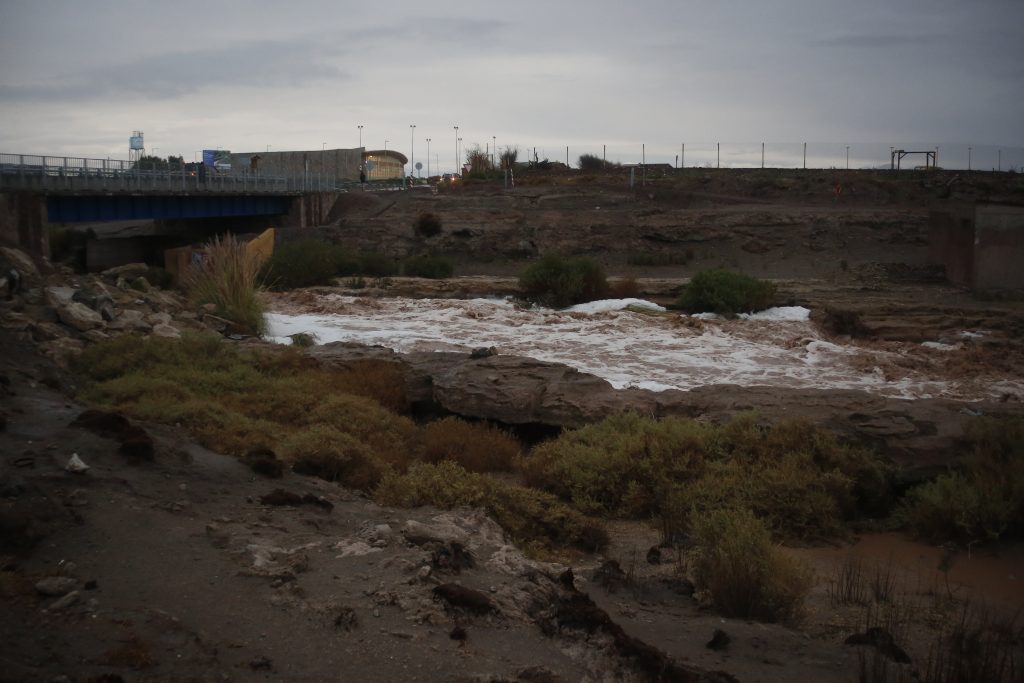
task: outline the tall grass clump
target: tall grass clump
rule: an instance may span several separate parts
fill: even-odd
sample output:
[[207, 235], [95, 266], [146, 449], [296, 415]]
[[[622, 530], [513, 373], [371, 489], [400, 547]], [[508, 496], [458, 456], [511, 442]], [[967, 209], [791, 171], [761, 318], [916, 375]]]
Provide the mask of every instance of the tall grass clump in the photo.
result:
[[900, 516], [909, 528], [918, 535], [932, 542], [971, 542], [1024, 537], [1024, 417], [1016, 416], [992, 417], [979, 417], [967, 426], [964, 444], [966, 457], [962, 466], [910, 491], [904, 501]]
[[813, 574], [807, 566], [785, 555], [772, 544], [770, 533], [761, 521], [748, 510], [726, 508], [698, 515], [693, 524], [695, 546], [689, 557], [694, 580], [698, 588], [707, 592], [709, 600], [720, 614], [727, 617], [752, 619], [768, 622], [794, 621], [799, 615], [804, 600], [813, 583]]
[[712, 269], [699, 272], [684, 289], [678, 303], [679, 307], [689, 313], [710, 312], [729, 317], [742, 313], [756, 312], [771, 307], [776, 293], [775, 287], [772, 283], [749, 276], [721, 269]]
[[222, 237], [218, 236], [204, 246], [204, 258], [192, 267], [185, 279], [190, 301], [194, 304], [214, 304], [216, 315], [231, 321], [242, 334], [262, 335], [266, 328], [263, 305], [259, 297], [259, 281], [260, 265], [256, 256], [248, 253], [245, 244], [229, 234]]
[[555, 308], [561, 308], [602, 298], [608, 291], [607, 279], [603, 268], [591, 259], [584, 257], [564, 257], [549, 253], [522, 271], [519, 278], [519, 286], [525, 299], [532, 303]]

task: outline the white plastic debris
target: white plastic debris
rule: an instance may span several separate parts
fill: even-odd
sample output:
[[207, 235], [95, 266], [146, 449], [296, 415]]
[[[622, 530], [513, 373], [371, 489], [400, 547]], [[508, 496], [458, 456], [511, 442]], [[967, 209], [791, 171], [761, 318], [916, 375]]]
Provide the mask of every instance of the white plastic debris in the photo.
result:
[[77, 453], [73, 453], [66, 466], [65, 465], [65, 470], [69, 472], [78, 474], [83, 473], [89, 469], [89, 466], [79, 457]]

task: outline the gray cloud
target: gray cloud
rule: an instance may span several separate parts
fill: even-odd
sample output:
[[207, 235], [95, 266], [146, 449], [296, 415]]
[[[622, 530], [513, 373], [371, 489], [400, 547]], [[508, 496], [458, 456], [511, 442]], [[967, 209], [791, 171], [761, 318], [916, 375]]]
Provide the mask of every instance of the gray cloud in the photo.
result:
[[21, 100], [55, 101], [105, 98], [132, 94], [165, 99], [178, 98], [203, 89], [219, 87], [258, 87], [275, 88], [300, 86], [319, 81], [342, 81], [350, 78], [348, 72], [336, 65], [344, 51], [336, 47], [304, 41], [254, 41], [187, 52], [167, 52], [123, 63], [107, 65], [70, 74], [37, 84], [0, 84], [0, 97]]
[[841, 35], [814, 40], [810, 43], [812, 47], [870, 49], [879, 49], [909, 47], [915, 46], [939, 44], [949, 39], [950, 36], [933, 34], [895, 33], [848, 33]]

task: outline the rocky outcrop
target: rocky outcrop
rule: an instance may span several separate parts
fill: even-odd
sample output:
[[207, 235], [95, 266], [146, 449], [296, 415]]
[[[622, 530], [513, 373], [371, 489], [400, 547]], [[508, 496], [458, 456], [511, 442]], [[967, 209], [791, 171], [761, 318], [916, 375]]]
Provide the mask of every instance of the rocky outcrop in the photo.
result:
[[672, 390], [661, 392], [633, 389], [617, 390], [604, 380], [564, 365], [521, 357], [500, 355], [476, 358], [460, 353], [423, 353], [399, 354], [387, 348], [334, 343], [312, 348], [308, 353], [326, 365], [343, 367], [358, 361], [374, 360], [395, 365], [403, 370], [409, 402], [423, 409], [500, 422], [512, 426], [543, 426], [555, 428], [576, 428], [619, 412], [631, 410], [654, 416], [687, 416], [723, 421], [741, 412], [756, 411], [768, 422], [788, 418], [801, 418], [830, 429], [850, 441], [871, 447], [897, 462], [908, 480], [919, 480], [943, 470], [960, 456], [958, 447], [968, 422], [980, 414], [1013, 412], [1024, 413], [1024, 407], [1013, 403], [968, 404], [944, 399], [899, 400], [856, 391], [710, 385], [687, 391]]

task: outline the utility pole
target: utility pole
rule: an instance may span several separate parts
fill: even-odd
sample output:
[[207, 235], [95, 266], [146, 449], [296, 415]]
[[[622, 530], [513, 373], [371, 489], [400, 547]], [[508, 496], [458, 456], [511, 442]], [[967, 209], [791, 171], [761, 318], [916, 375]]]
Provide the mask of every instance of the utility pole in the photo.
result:
[[762, 142], [761, 159], [761, 168], [764, 169], [765, 167], [765, 144], [766, 143]]
[[430, 146], [431, 138], [426, 138], [427, 148], [427, 177], [429, 181], [430, 175], [430, 167], [429, 163], [430, 153]]
[[848, 144], [846, 147], [846, 169], [849, 170], [849, 151], [850, 147]]
[[716, 152], [717, 156], [716, 161], [716, 168], [720, 168], [720, 143], [716, 143]]
[[357, 125], [357, 126], [359, 133], [359, 147], [361, 148], [363, 147], [362, 142], [362, 130], [364, 126], [362, 125]]
[[497, 154], [496, 140], [496, 136], [492, 136], [492, 168], [496, 168]]
[[410, 175], [415, 176], [414, 141], [414, 134], [416, 126], [415, 124], [410, 124], [411, 140], [410, 170]]
[[806, 169], [806, 158], [807, 142], [803, 143], [803, 169], [807, 170]]
[[970, 172], [971, 168], [971, 164], [972, 148], [968, 146], [968, 169]]
[[455, 134], [455, 140], [456, 144], [455, 147], [456, 151], [455, 160], [455, 168], [453, 169], [453, 173], [458, 173], [459, 165], [458, 139], [458, 134], [459, 126], [455, 124], [454, 128]]

